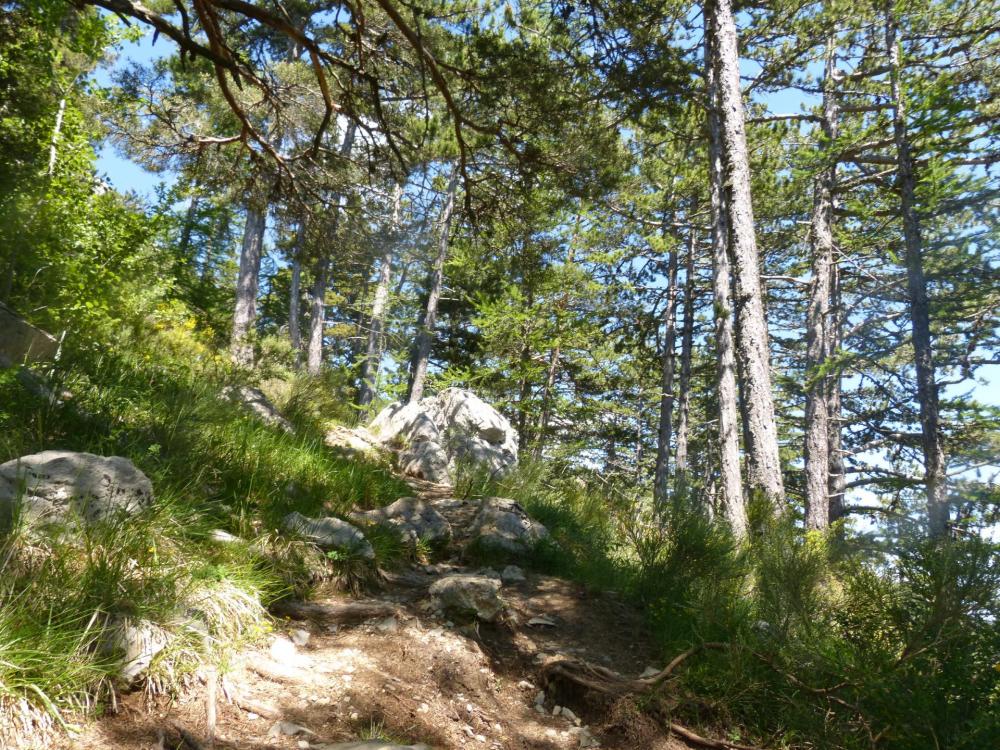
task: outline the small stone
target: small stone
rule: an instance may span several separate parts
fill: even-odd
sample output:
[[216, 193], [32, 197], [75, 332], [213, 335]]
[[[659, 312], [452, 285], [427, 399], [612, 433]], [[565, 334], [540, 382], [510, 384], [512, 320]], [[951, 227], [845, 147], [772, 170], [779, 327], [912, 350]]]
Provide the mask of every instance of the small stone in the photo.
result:
[[534, 685], [532, 683], [525, 680], [522, 680], [517, 683], [517, 687], [524, 690], [530, 690], [534, 689]]
[[377, 624], [377, 629], [383, 633], [389, 633], [396, 632], [399, 628], [398, 620], [393, 616], [389, 616]]
[[543, 716], [547, 716], [548, 713], [542, 704], [535, 704], [534, 708], [535, 708], [536, 712]]
[[563, 709], [559, 706], [557, 705], [553, 707], [552, 711], [552, 715], [555, 716], [559, 716], [562, 710]]
[[561, 714], [567, 719], [572, 722], [578, 721], [577, 716], [568, 708], [563, 707]]
[[659, 673], [660, 670], [658, 668], [651, 666], [647, 666], [640, 676], [640, 679], [643, 679], [651, 677]]
[[555, 627], [556, 623], [553, 619], [545, 615], [529, 618], [528, 625], [534, 627]]
[[540, 705], [544, 704], [546, 697], [545, 691], [539, 691], [536, 696], [534, 701], [535, 705]]
[[209, 534], [209, 540], [218, 544], [223, 544], [223, 545], [236, 543], [241, 541], [240, 538], [230, 533], [220, 529], [214, 529]]
[[507, 565], [501, 573], [501, 580], [506, 584], [511, 583], [520, 582], [525, 580], [525, 575], [522, 569], [515, 565]]
[[304, 647], [309, 643], [311, 636], [310, 632], [303, 629], [295, 629], [290, 633], [291, 640], [293, 644], [300, 647]]
[[249, 720], [255, 720], [259, 718], [259, 715], [255, 713], [251, 712], [247, 712], [246, 717]]
[[300, 734], [308, 734], [312, 735], [316, 734], [304, 726], [288, 721], [277, 721], [271, 727], [268, 732], [268, 737], [289, 736], [294, 736]]
[[350, 717], [350, 719], [355, 721], [359, 719], [359, 713], [355, 711], [356, 712], [351, 712]]

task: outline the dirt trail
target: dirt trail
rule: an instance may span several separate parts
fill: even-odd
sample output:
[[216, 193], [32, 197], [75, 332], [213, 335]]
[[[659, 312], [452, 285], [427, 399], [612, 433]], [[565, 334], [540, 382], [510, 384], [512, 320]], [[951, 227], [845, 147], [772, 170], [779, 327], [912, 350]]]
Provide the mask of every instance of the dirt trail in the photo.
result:
[[[438, 577], [453, 572], [477, 572], [458, 558], [476, 503], [453, 498], [452, 488], [413, 480], [415, 494], [434, 505], [453, 524], [452, 558], [390, 575], [382, 591], [356, 601], [332, 589], [321, 589], [314, 602], [333, 605], [357, 601], [390, 610], [354, 626], [288, 621], [279, 622], [271, 645], [243, 653], [226, 666], [218, 693], [215, 747], [245, 750], [286, 750], [290, 748], [322, 748], [327, 744], [372, 737], [391, 738], [400, 743], [423, 743], [435, 748], [482, 748], [492, 750], [567, 750], [580, 747], [668, 749], [686, 747], [635, 715], [587, 705], [571, 696], [549, 696], [539, 705], [538, 667], [547, 658], [556, 654], [580, 657], [634, 676], [658, 661], [640, 614], [613, 595], [588, 593], [574, 583], [525, 571], [525, 580], [503, 584], [502, 592], [510, 612], [504, 623], [459, 626], [436, 614], [427, 597], [427, 589]], [[141, 691], [124, 697], [115, 714], [93, 724], [68, 746], [74, 750], [150, 750], [158, 747], [158, 733], [166, 731], [165, 748], [176, 747], [181, 727], [206, 747], [207, 686], [197, 683], [175, 699], [147, 698]], [[571, 713], [552, 715], [558, 702], [565, 701]], [[548, 617], [555, 625], [528, 625], [537, 616]]]

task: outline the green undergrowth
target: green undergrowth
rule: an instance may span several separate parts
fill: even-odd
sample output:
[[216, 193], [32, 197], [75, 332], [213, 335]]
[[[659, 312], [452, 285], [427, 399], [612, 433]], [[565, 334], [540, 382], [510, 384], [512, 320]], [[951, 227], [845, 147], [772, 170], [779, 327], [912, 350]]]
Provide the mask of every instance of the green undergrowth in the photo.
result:
[[[156, 623], [174, 634], [169, 646], [156, 656], [144, 679], [151, 689], [171, 690], [208, 657], [224, 665], [228, 653], [268, 632], [267, 605], [281, 595], [307, 593], [317, 575], [344, 573], [339, 561], [327, 559], [312, 546], [279, 533], [281, 518], [293, 509], [308, 515], [344, 515], [353, 508], [379, 507], [409, 493], [407, 486], [392, 476], [387, 465], [341, 458], [323, 446], [323, 421], [300, 405], [320, 385], [286, 373], [283, 391], [272, 382], [269, 391], [280, 408], [300, 402], [288, 411], [296, 427], [294, 436], [268, 426], [219, 396], [223, 388], [241, 377], [208, 348], [181, 352], [158, 332], [146, 333], [99, 352], [67, 350], [57, 366], [43, 374], [52, 396], [25, 389], [15, 369], [0, 370], [0, 462], [44, 450], [62, 449], [128, 457], [152, 479], [156, 500], [149, 509], [124, 521], [69, 533], [17, 526], [0, 536], [0, 711], [19, 709], [26, 717], [19, 728], [30, 732], [32, 709], [39, 725], [56, 726], [83, 711], [97, 710], [106, 701], [121, 661], [111, 644], [113, 628], [124, 621]], [[378, 566], [396, 565], [406, 550], [374, 537]], [[236, 541], [218, 541], [216, 529], [231, 533]]]
[[554, 466], [528, 462], [502, 480], [464, 470], [458, 489], [468, 497], [502, 496], [516, 499], [551, 531], [553, 544], [543, 545], [524, 563], [580, 582], [593, 589], [618, 591], [644, 611], [665, 662], [698, 643], [722, 643], [688, 658], [668, 687], [674, 720], [700, 728], [703, 734], [738, 743], [791, 748], [922, 750], [935, 747], [969, 750], [1000, 746], [1000, 551], [995, 543], [966, 537], [938, 544], [915, 538], [893, 539], [885, 552], [850, 547], [839, 532], [804, 534], [793, 516], [775, 521], [764, 506], [751, 504], [754, 539], [742, 546], [708, 517], [697, 493], [676, 497], [655, 518], [643, 498], [633, 492], [557, 471]]

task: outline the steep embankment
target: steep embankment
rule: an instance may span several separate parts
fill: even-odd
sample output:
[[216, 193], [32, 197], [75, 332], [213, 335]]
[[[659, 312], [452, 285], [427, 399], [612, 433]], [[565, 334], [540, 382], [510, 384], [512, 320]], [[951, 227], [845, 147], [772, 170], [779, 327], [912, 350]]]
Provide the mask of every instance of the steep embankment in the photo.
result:
[[433, 583], [452, 574], [482, 572], [481, 568], [467, 565], [459, 556], [478, 503], [453, 499], [450, 487], [412, 481], [415, 492], [450, 521], [455, 534], [440, 563], [415, 565], [387, 577], [379, 593], [353, 600], [332, 589], [321, 590], [311, 606], [288, 610], [302, 619], [280, 621], [269, 644], [241, 653], [226, 666], [214, 701], [209, 687], [215, 680], [196, 682], [174, 701], [137, 692], [123, 698], [116, 713], [92, 725], [69, 746], [76, 750], [208, 747], [210, 714], [215, 711], [214, 747], [247, 749], [326, 748], [342, 742], [374, 738], [446, 748], [547, 749], [589, 747], [624, 748], [671, 748], [675, 742], [626, 705], [594, 705], [582, 697], [543, 693], [538, 675], [542, 663], [558, 655], [573, 656], [635, 676], [657, 660], [639, 613], [612, 594], [589, 594], [573, 583], [545, 575], [506, 569], [501, 592], [507, 611], [497, 622], [452, 622], [428, 594]]

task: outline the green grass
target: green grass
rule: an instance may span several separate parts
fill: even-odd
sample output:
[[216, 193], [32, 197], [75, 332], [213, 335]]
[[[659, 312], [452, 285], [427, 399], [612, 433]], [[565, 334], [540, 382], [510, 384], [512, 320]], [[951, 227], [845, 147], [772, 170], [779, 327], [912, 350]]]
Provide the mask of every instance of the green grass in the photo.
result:
[[[70, 350], [49, 377], [56, 390], [73, 393], [64, 403], [34, 396], [19, 383], [13, 370], [0, 371], [0, 462], [51, 448], [129, 457], [153, 482], [156, 500], [148, 510], [126, 522], [90, 528], [84, 533], [56, 535], [18, 529], [0, 538], [0, 711], [35, 711], [35, 726], [53, 726], [65, 717], [99, 707], [118, 668], [118, 657], [107, 650], [108, 630], [119, 617], [154, 621], [176, 634], [169, 647], [157, 656], [145, 677], [152, 688], [170, 690], [205, 657], [225, 662], [227, 652], [268, 632], [267, 603], [291, 592], [306, 594], [317, 574], [335, 575], [338, 568], [312, 547], [279, 534], [281, 518], [293, 509], [308, 515], [345, 515], [350, 509], [379, 507], [409, 493], [407, 486], [392, 476], [387, 465], [343, 458], [324, 448], [321, 421], [303, 406], [305, 395], [317, 389], [299, 380], [288, 392], [296, 400], [294, 436], [269, 427], [218, 395], [236, 376], [219, 357], [205, 353], [203, 362], [175, 354], [155, 337], [96, 353]], [[377, 545], [378, 563], [393, 564], [399, 555], [388, 542]], [[224, 544], [211, 540], [213, 529], [227, 530], [242, 540]]]
[[957, 539], [938, 545], [919, 539], [898, 539], [890, 555], [875, 556], [844, 541], [835, 529], [828, 535], [801, 532], [792, 513], [779, 522], [752, 506], [756, 536], [748, 547], [736, 545], [725, 529], [709, 520], [698, 494], [675, 497], [660, 523], [652, 523], [648, 500], [634, 491], [581, 480], [551, 465], [526, 463], [501, 480], [463, 468], [458, 493], [471, 498], [492, 495], [514, 498], [549, 528], [555, 545], [542, 546], [526, 563], [575, 580], [593, 589], [619, 591], [645, 612], [664, 662], [700, 641], [722, 641], [729, 647], [690, 658], [670, 686], [672, 715], [708, 735], [742, 743], [791, 748], [922, 750], [935, 747], [969, 750], [1000, 746], [1000, 547], [978, 539]]

